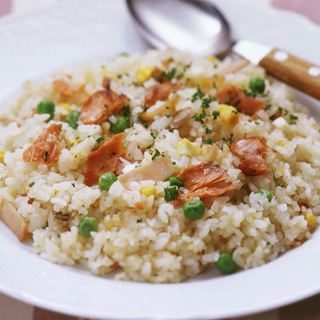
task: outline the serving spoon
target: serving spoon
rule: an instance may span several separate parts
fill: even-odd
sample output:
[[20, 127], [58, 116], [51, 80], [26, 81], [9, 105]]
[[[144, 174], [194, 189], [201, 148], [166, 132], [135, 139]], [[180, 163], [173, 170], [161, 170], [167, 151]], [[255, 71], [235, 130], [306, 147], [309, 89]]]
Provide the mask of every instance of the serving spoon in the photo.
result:
[[141, 36], [152, 46], [159, 49], [163, 49], [169, 46], [188, 51], [196, 55], [204, 56], [213, 54], [221, 58], [227, 54], [236, 53], [246, 59], [238, 59], [233, 72], [238, 70], [250, 62], [265, 68], [267, 72], [276, 78], [315, 98], [320, 100], [320, 67], [292, 55], [282, 50], [274, 49], [264, 45], [245, 40], [232, 42], [230, 26], [224, 16], [211, 2], [204, 0], [126, 0], [127, 6], [137, 29]]

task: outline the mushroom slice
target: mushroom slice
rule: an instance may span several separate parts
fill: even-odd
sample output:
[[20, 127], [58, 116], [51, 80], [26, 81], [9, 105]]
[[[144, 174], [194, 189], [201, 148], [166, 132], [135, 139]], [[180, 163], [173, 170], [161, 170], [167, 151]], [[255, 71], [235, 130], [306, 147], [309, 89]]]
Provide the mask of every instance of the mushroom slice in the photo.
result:
[[173, 115], [172, 120], [168, 126], [167, 127], [168, 130], [171, 130], [178, 129], [190, 119], [192, 114], [192, 110], [189, 106], [188, 108], [182, 109], [178, 111]]
[[16, 235], [20, 242], [22, 242], [26, 239], [28, 232], [27, 226], [24, 220], [15, 207], [11, 204], [7, 202], [4, 202], [1, 207], [0, 212], [0, 219], [10, 228], [12, 232]]
[[159, 156], [145, 165], [141, 167], [132, 170], [126, 173], [119, 176], [118, 179], [126, 188], [130, 188], [130, 183], [134, 181], [139, 182], [147, 180], [152, 180], [156, 182], [165, 180], [169, 176], [175, 172], [175, 168], [168, 156]]

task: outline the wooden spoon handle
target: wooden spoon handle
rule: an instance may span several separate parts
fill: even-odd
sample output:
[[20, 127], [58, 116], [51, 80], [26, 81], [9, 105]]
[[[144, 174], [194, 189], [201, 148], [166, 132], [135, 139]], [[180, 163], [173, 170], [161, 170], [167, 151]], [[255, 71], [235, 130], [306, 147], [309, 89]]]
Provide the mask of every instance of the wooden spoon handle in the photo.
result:
[[269, 74], [282, 81], [290, 85], [299, 90], [300, 90], [313, 97], [320, 100], [320, 67], [303, 60], [278, 49], [273, 49], [269, 54], [260, 61], [259, 65], [265, 68]]

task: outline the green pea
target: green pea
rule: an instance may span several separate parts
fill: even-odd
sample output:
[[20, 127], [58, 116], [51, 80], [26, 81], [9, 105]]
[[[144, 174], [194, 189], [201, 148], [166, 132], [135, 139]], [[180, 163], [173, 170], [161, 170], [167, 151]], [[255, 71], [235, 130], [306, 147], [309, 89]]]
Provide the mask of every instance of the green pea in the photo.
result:
[[165, 181], [169, 181], [171, 187], [172, 186], [177, 186], [178, 188], [183, 187], [184, 187], [184, 181], [181, 179], [177, 177], [172, 175], [173, 176], [169, 176]]
[[70, 111], [66, 117], [66, 122], [69, 124], [71, 128], [76, 129], [78, 128], [78, 122], [80, 114], [78, 111], [74, 110]]
[[251, 90], [255, 93], [260, 93], [260, 94], [264, 92], [265, 88], [265, 83], [263, 79], [256, 77], [254, 77], [250, 79], [250, 81], [249, 86]]
[[117, 181], [117, 178], [114, 173], [110, 172], [105, 172], [107, 173], [102, 174], [99, 179], [99, 188], [102, 190], [109, 190], [112, 184], [116, 181]]
[[229, 274], [235, 271], [237, 267], [237, 266], [233, 259], [231, 254], [227, 252], [221, 252], [219, 258], [215, 263], [216, 267], [224, 274]]
[[97, 231], [98, 227], [98, 224], [96, 218], [87, 216], [81, 219], [78, 228], [78, 234], [84, 237], [88, 237], [90, 236], [92, 231]]
[[266, 197], [270, 203], [273, 197], [273, 194], [267, 189], [262, 188], [262, 190], [261, 188], [258, 192], [257, 190], [257, 193], [262, 195]]
[[165, 193], [165, 201], [167, 202], [177, 199], [178, 193], [177, 187], [175, 186], [171, 186], [173, 187], [166, 188], [164, 189]]
[[205, 212], [205, 207], [202, 201], [195, 199], [185, 203], [183, 206], [183, 212], [185, 216], [189, 219], [194, 220], [202, 218]]
[[115, 133], [115, 134], [123, 132], [126, 129], [130, 127], [130, 118], [127, 116], [120, 116], [116, 114], [115, 116], [116, 118], [116, 122], [111, 124], [110, 128], [111, 132]]
[[45, 121], [48, 122], [52, 119], [53, 119], [54, 114], [55, 110], [55, 106], [53, 102], [49, 100], [42, 100], [37, 106], [37, 110], [35, 111], [39, 114], [48, 114], [51, 116]]

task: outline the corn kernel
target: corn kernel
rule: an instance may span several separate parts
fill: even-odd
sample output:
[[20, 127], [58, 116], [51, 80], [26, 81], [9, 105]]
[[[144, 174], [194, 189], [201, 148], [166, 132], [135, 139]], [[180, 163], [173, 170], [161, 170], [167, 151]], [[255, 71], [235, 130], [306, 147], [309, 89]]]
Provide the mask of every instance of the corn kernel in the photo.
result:
[[104, 227], [108, 230], [110, 230], [113, 226], [113, 224], [111, 220], [104, 220], [103, 223]]
[[25, 187], [24, 190], [24, 194], [28, 194], [29, 190], [29, 189]]
[[116, 227], [118, 227], [120, 224], [120, 218], [119, 217], [115, 217], [111, 220], [113, 221], [113, 225]]
[[237, 109], [235, 107], [224, 104], [221, 104], [217, 106], [216, 110], [218, 110], [220, 115], [221, 119], [225, 121], [228, 127], [231, 128], [235, 126], [238, 122], [239, 120], [238, 113], [239, 113]]
[[54, 192], [56, 195], [59, 191], [58, 190], [54, 190]]
[[68, 111], [71, 111], [71, 105], [68, 103], [59, 103], [58, 106]]
[[76, 139], [72, 139], [74, 140], [69, 140], [70, 145], [73, 146], [74, 144], [78, 144], [80, 142]]
[[202, 150], [199, 143], [195, 142], [191, 142], [187, 139], [185, 138], [181, 140], [178, 145], [178, 151], [180, 155], [191, 156], [198, 156], [202, 154]]
[[147, 81], [151, 76], [154, 69], [153, 67], [145, 67], [138, 70], [136, 76], [137, 74], [137, 81], [142, 83], [143, 82]]
[[155, 195], [156, 193], [156, 188], [155, 186], [151, 186], [149, 187], [145, 187], [140, 189], [140, 194], [142, 195], [146, 195], [146, 197], [148, 197], [152, 195]]
[[285, 144], [285, 141], [283, 140], [282, 139], [279, 143], [279, 144], [282, 148]]
[[208, 56], [207, 59], [208, 60], [213, 63], [215, 63], [217, 60], [215, 56]]
[[112, 229], [114, 227], [118, 227], [120, 224], [120, 218], [118, 217], [114, 217], [110, 220], [105, 220], [103, 221], [104, 227], [108, 230]]
[[37, 248], [41, 249], [41, 245], [39, 244], [38, 243]]
[[283, 175], [284, 175], [284, 170], [281, 166], [281, 168], [279, 168], [279, 172]]
[[4, 163], [4, 154], [5, 154], [7, 150], [0, 150], [0, 163]]
[[308, 214], [306, 215], [307, 223], [310, 227], [314, 227], [314, 226], [317, 222], [317, 218], [313, 215], [312, 214]]

